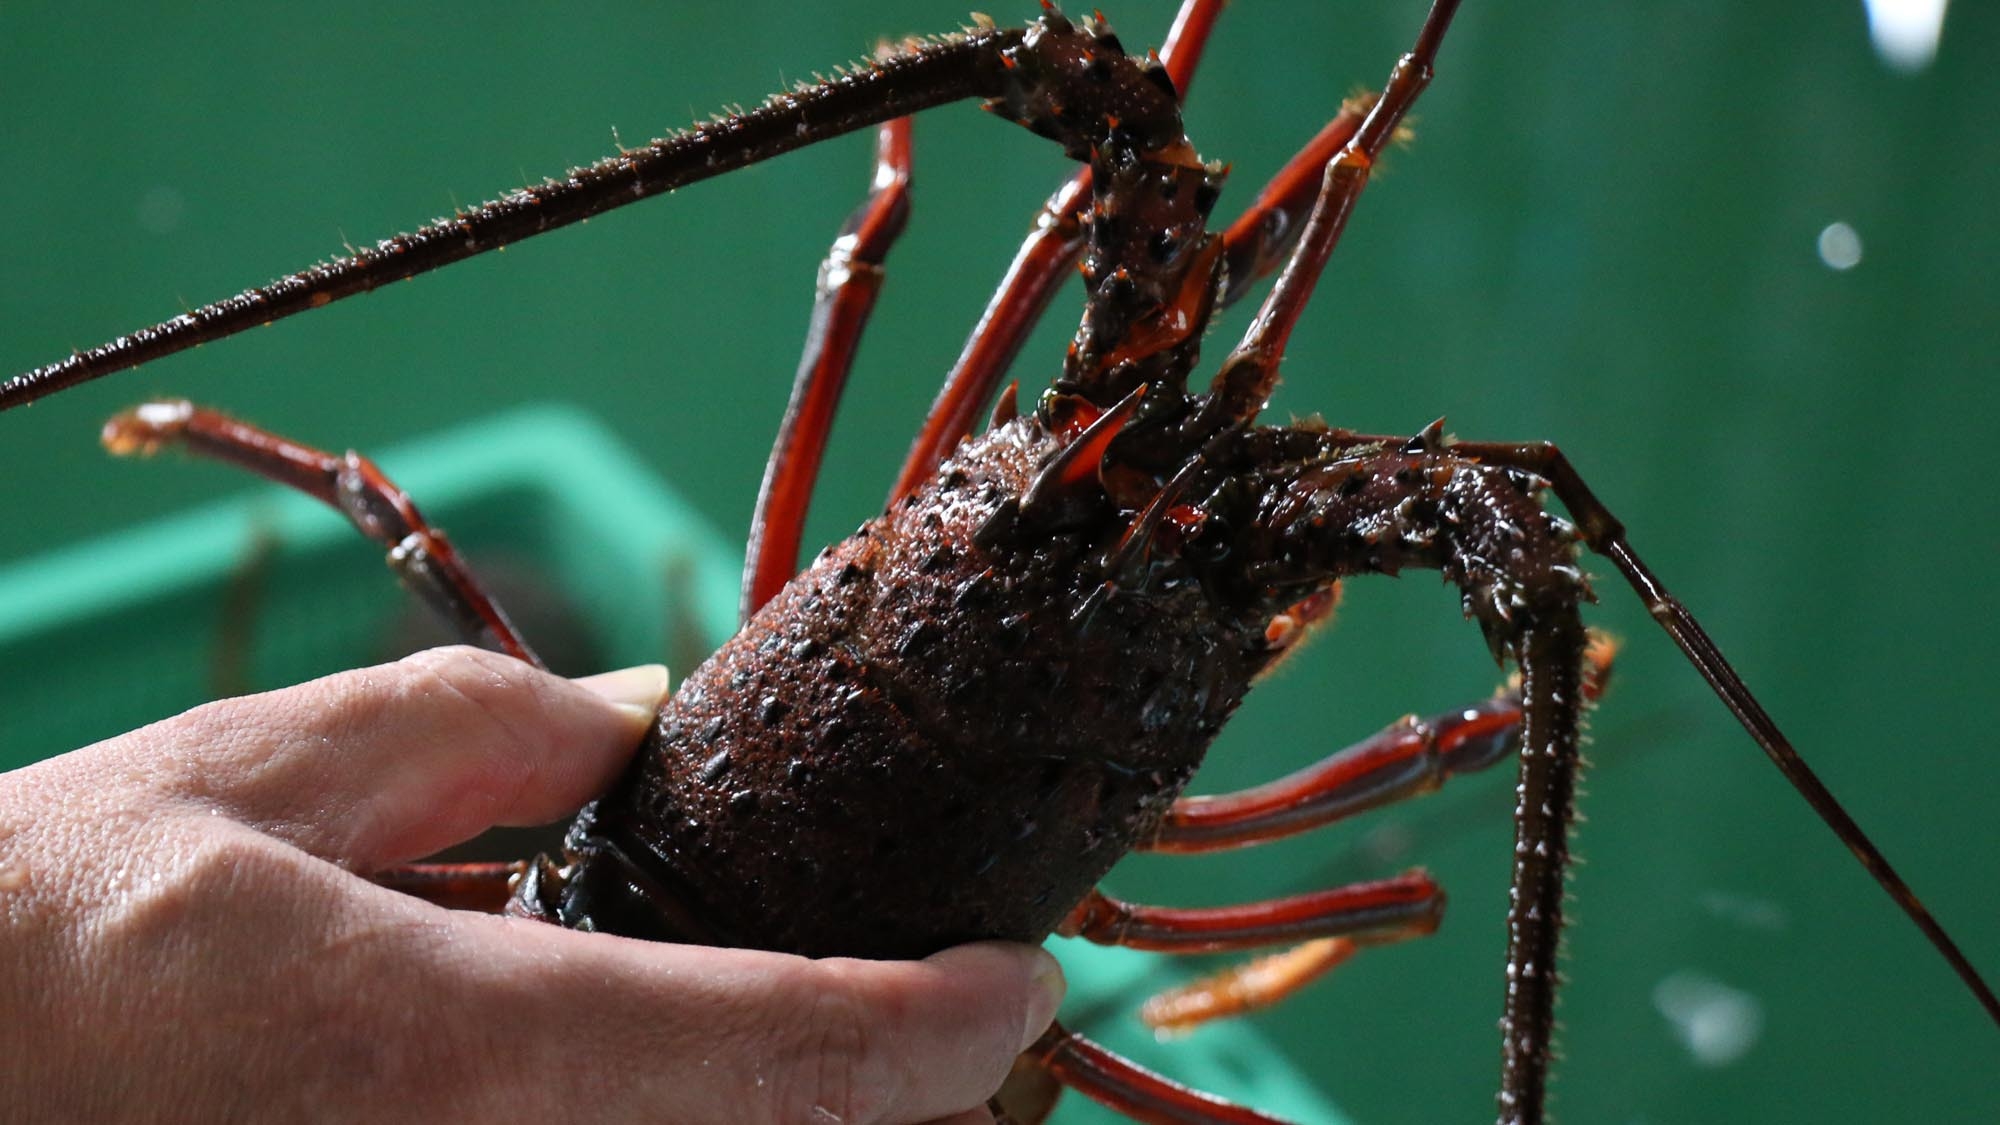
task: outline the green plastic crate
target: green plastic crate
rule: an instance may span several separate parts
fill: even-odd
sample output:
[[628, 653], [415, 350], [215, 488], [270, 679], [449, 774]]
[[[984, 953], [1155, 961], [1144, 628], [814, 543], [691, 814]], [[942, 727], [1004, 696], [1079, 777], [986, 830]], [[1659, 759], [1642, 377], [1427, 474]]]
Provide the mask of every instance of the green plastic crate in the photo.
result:
[[[246, 688], [274, 688], [446, 639], [441, 632], [399, 647], [415, 608], [385, 571], [381, 550], [361, 539], [340, 516], [301, 495], [270, 487], [23, 563], [0, 573], [0, 714], [6, 715], [0, 766], [11, 768], [178, 712], [214, 696], [214, 652], [226, 632], [247, 622]], [[728, 632], [735, 583], [727, 549], [685, 503], [653, 481], [591, 421], [565, 408], [538, 408], [506, 415], [384, 453], [379, 462], [471, 557], [497, 565], [504, 589], [524, 586], [562, 604], [550, 614], [532, 598], [522, 616], [579, 618], [590, 659], [605, 667], [661, 659], [670, 632], [692, 630], [701, 640], [678, 644], [703, 652]], [[228, 609], [229, 592], [254, 571], [256, 587], [246, 614]], [[179, 467], [163, 463], [139, 471], [174, 472]]]
[[[241, 688], [275, 688], [441, 640], [412, 631], [413, 600], [398, 593], [376, 547], [363, 541], [336, 513], [289, 491], [266, 488], [0, 570], [0, 768], [13, 768], [171, 715], [214, 696], [220, 677]], [[553, 405], [518, 411], [384, 452], [377, 460], [478, 567], [553, 666], [575, 673], [662, 659], [682, 672], [733, 631], [739, 554], [586, 415]], [[1132, 1014], [1148, 994], [1185, 978], [1183, 968], [1156, 956], [1059, 941], [1052, 945], [1071, 976], [1065, 1020], [1116, 1050], [1186, 1082], [1300, 1121], [1337, 1123], [1347, 1120], [1264, 1036], [1246, 1025], [1223, 1023], [1166, 1044], [1154, 1041]], [[1122, 1120], [1071, 1094], [1056, 1119], [1074, 1125]], [[218, 674], [217, 647], [241, 652], [240, 671]], [[560, 657], [546, 641], [550, 629], [569, 635]]]

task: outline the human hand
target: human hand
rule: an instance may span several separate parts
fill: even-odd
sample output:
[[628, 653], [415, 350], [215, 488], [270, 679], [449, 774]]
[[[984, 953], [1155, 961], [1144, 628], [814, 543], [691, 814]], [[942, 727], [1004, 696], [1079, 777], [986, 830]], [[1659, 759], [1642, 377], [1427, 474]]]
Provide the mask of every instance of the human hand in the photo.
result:
[[664, 669], [643, 668], [570, 682], [476, 649], [448, 648], [274, 692], [216, 703], [0, 778], [0, 1090], [9, 1090], [6, 1117], [22, 1120], [643, 1120], [657, 1122], [989, 1122], [983, 1102], [1056, 1011], [1062, 976], [1044, 951], [999, 942], [959, 947], [918, 962], [873, 962], [646, 943], [516, 919], [451, 911], [380, 888], [357, 875], [421, 857], [494, 825], [540, 824], [565, 815], [610, 784], [640, 739], [667, 685]]

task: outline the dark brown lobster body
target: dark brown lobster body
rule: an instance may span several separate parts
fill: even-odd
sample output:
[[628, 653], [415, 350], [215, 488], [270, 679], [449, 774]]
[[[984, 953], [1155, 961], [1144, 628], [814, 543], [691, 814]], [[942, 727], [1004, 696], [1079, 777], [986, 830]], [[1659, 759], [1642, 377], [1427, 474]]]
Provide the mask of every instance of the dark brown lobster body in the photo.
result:
[[[1275, 606], [1204, 581], [1175, 557], [1144, 560], [1142, 583], [1117, 582], [1135, 560], [1113, 558], [1135, 516], [1205, 439], [1174, 431], [1193, 408], [1183, 383], [1223, 276], [1220, 239], [1204, 229], [1221, 177], [1197, 158], [1182, 131], [1177, 93], [1158, 64], [1127, 57], [1108, 31], [1050, 15], [996, 55], [989, 109], [1056, 140], [1093, 167], [1097, 205], [1085, 271], [1093, 296], [1057, 394], [1034, 412], [959, 450], [927, 485], [818, 559], [683, 685], [626, 781], [582, 815], [571, 836], [572, 872], [545, 863], [517, 896], [518, 908], [574, 925], [827, 954], [910, 957], [979, 936], [1040, 940], [1158, 820], [1268, 657], [1261, 638]], [[1193, 315], [1143, 348], [1130, 347], [1145, 320], [1183, 306]], [[1150, 413], [1128, 435], [1118, 429], [1142, 395], [1106, 417], [1136, 386], [1152, 390]], [[1093, 438], [1089, 462], [1052, 474], [1051, 466]]]
[[[1203, 528], [1190, 537], [1163, 536], [1141, 566], [1119, 556], [1132, 516], [1103, 501], [1081, 523], [1053, 535], [1027, 525], [1020, 502], [1065, 447], [1034, 417], [1016, 420], [961, 448], [929, 486], [822, 555], [680, 688], [626, 778], [581, 815], [570, 835], [571, 870], [545, 863], [519, 889], [519, 909], [566, 923], [645, 937], [874, 957], [918, 956], [970, 938], [1043, 939], [1122, 854], [1149, 838], [1256, 675], [1282, 651], [1266, 635], [1273, 615], [1342, 574], [1424, 565], [1442, 569], [1469, 591], [1468, 608], [1494, 631], [1514, 612], [1574, 613], [1573, 533], [1541, 509], [1525, 477], [1464, 467], [1429, 449], [1330, 451], [1313, 428], [1263, 428], [1240, 435], [1203, 483]], [[1517, 573], [1505, 576], [1480, 560], [1513, 552]], [[1441, 520], [1465, 530], [1450, 544], [1431, 532]], [[1528, 591], [1553, 592], [1555, 603], [1529, 606]], [[1541, 564], [1539, 580], [1520, 568], [1519, 559]]]
[[1055, 443], [1024, 419], [963, 450], [931, 486], [825, 553], [681, 686], [628, 778], [583, 815], [571, 837], [581, 863], [561, 918], [649, 936], [873, 957], [915, 956], [980, 936], [1039, 940], [1159, 820], [1264, 662], [1263, 620], [1186, 579], [1107, 601], [1085, 620], [1077, 614], [1099, 584], [1090, 559], [1117, 523], [1029, 542], [1012, 535], [982, 547], [979, 532], [1008, 499], [1017, 499]]

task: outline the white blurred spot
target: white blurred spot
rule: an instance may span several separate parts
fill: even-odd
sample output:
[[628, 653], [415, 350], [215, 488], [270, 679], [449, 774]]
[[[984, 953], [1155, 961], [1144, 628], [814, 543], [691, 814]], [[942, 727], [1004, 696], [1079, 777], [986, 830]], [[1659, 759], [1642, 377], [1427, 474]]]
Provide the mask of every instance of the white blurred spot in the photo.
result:
[[1725, 1066], [1743, 1057], [1761, 1036], [1763, 1013], [1761, 1004], [1755, 997], [1693, 970], [1682, 970], [1669, 975], [1656, 985], [1651, 996], [1656, 1009], [1667, 1019], [1697, 1065], [1714, 1068]]
[[148, 190], [139, 201], [136, 211], [137, 222], [142, 229], [153, 234], [168, 234], [178, 228], [185, 213], [185, 198], [172, 187], [161, 185]]
[[1876, 54], [1892, 69], [1906, 73], [1920, 72], [1933, 61], [1937, 53], [1948, 0], [1864, 0], [1868, 16], [1870, 35]]
[[1380, 863], [1399, 863], [1408, 855], [1416, 842], [1412, 833], [1407, 826], [1393, 822], [1384, 824], [1373, 829], [1362, 838], [1361, 847], [1373, 861]]
[[139, 421], [151, 427], [162, 428], [177, 427], [187, 422], [192, 412], [192, 405], [186, 401], [155, 401], [142, 404], [132, 411]]
[[1774, 932], [1785, 930], [1789, 921], [1788, 914], [1782, 906], [1773, 901], [1759, 897], [1716, 890], [1703, 893], [1699, 899], [1701, 906], [1714, 917], [1751, 930]]
[[1817, 247], [1819, 256], [1824, 264], [1833, 270], [1842, 271], [1849, 270], [1861, 261], [1863, 253], [1862, 243], [1857, 231], [1846, 222], [1834, 222], [1823, 229], [1818, 236]]

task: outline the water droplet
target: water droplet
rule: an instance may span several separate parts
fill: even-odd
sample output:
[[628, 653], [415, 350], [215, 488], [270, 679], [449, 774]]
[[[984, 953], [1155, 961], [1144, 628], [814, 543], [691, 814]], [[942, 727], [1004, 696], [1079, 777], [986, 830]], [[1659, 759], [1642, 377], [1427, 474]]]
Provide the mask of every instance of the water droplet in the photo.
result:
[[1818, 256], [1826, 266], [1837, 271], [1846, 271], [1859, 264], [1863, 255], [1862, 243], [1858, 232], [1846, 222], [1833, 222], [1820, 231], [1817, 241]]
[[1698, 1066], [1722, 1067], [1741, 1059], [1762, 1035], [1763, 1008], [1757, 998], [1692, 969], [1684, 969], [1668, 975], [1653, 988], [1652, 997], [1655, 1008], [1666, 1018]]
[[1915, 73], [1928, 67], [1937, 53], [1948, 0], [1864, 0], [1869, 22], [1869, 34], [1876, 53], [1890, 68], [1905, 73]]
[[136, 209], [136, 219], [141, 229], [151, 234], [162, 235], [172, 233], [180, 226], [186, 212], [186, 200], [180, 192], [169, 186], [162, 185], [149, 189], [141, 198]]

